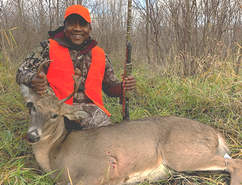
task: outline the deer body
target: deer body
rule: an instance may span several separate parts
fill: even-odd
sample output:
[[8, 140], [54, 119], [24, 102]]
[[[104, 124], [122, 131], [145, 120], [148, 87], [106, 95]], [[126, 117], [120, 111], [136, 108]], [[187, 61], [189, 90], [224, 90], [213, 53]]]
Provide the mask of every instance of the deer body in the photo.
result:
[[[130, 121], [104, 127], [96, 128], [90, 130], [74, 131], [65, 136], [64, 124], [62, 124], [63, 129], [56, 129], [53, 135], [62, 135], [57, 142], [53, 140], [48, 147], [41, 143], [41, 140], [33, 145], [35, 153], [41, 153], [35, 156], [42, 168], [49, 172], [59, 169], [51, 175], [53, 179], [64, 169], [57, 182], [61, 184], [67, 184], [70, 180], [67, 174], [69, 173], [74, 184], [120, 184], [140, 182], [146, 179], [153, 181], [159, 180], [166, 177], [165, 166], [174, 170], [181, 171], [227, 170], [223, 156], [228, 152], [225, 140], [221, 134], [213, 129], [209, 126], [189, 119], [171, 116], [167, 117], [153, 117]], [[47, 150], [46, 154], [47, 161], [43, 161], [43, 152], [41, 148]], [[49, 138], [45, 138], [48, 140], [42, 142], [45, 143], [49, 142]]]
[[[190, 119], [182, 118], [173, 116], [163, 117], [152, 117], [136, 120], [118, 123], [118, 124], [95, 128], [88, 130], [78, 130], [70, 132], [65, 131], [64, 116], [71, 120], [76, 120], [88, 117], [88, 113], [81, 110], [77, 107], [65, 104], [63, 100], [59, 101], [57, 97], [49, 95], [39, 96], [25, 86], [20, 87], [24, 97], [30, 109], [30, 120], [27, 138], [32, 144], [37, 161], [44, 170], [48, 173], [57, 170], [50, 175], [52, 179], [58, 178], [56, 183], [65, 185], [71, 182], [75, 185], [81, 184], [86, 185], [115, 184], [115, 185], [128, 184], [133, 184], [148, 179], [152, 182], [166, 177], [166, 167], [176, 171], [195, 171], [218, 170], [228, 171], [231, 175], [231, 185], [240, 185], [242, 182], [242, 160], [236, 159], [224, 159], [224, 155], [229, 152], [224, 137], [212, 127]], [[69, 98], [76, 92], [73, 92]]]

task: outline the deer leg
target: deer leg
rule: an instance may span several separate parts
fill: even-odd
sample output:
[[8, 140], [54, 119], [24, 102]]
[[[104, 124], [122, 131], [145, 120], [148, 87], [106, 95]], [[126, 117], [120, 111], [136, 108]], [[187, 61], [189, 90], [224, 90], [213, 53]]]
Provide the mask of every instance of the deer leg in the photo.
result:
[[164, 161], [165, 165], [174, 170], [179, 172], [186, 171], [205, 171], [222, 170], [226, 170], [227, 167], [226, 166], [225, 160], [222, 156], [216, 155], [208, 155], [204, 154], [202, 155], [197, 155], [190, 157], [182, 156], [179, 158], [174, 158], [164, 159]]
[[227, 171], [230, 173], [231, 177], [231, 185], [241, 185], [242, 183], [242, 160], [240, 159], [225, 159], [225, 162], [227, 167]]
[[166, 165], [174, 170], [179, 172], [184, 171], [190, 172], [191, 171], [226, 171], [230, 173], [231, 177], [231, 185], [242, 185], [242, 160], [240, 159], [226, 159], [221, 156], [217, 155], [204, 155], [203, 157], [199, 156], [201, 157], [194, 158], [179, 159], [170, 163], [168, 162], [170, 161], [166, 161]]

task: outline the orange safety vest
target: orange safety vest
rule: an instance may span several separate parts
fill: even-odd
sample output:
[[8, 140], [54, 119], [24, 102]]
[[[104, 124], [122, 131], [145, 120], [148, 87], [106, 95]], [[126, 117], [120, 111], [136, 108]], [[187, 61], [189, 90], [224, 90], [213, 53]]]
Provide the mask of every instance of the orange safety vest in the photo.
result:
[[[71, 57], [70, 56], [69, 49], [60, 45], [53, 39], [49, 39], [50, 43], [49, 52], [49, 56], [50, 60], [54, 60], [50, 64], [47, 74], [47, 79], [50, 85], [59, 99], [63, 99], [73, 92], [74, 88], [74, 81], [71, 74], [74, 74], [74, 69]], [[91, 50], [92, 54], [92, 59], [85, 83], [85, 92], [88, 97], [109, 116], [111, 116], [107, 109], [104, 108], [102, 98], [102, 83], [105, 71], [105, 53], [100, 47], [96, 46]], [[73, 97], [64, 103], [73, 105]]]

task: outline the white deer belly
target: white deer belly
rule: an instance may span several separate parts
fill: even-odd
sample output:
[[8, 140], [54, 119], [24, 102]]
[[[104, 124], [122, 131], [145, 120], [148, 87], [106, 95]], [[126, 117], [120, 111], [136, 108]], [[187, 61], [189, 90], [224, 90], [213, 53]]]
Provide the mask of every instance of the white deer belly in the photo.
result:
[[167, 168], [162, 164], [159, 165], [159, 166], [153, 169], [148, 170], [140, 172], [141, 173], [136, 173], [133, 175], [129, 177], [129, 179], [123, 184], [136, 183], [141, 182], [145, 180], [148, 180], [150, 182], [159, 180], [167, 178], [169, 169]]

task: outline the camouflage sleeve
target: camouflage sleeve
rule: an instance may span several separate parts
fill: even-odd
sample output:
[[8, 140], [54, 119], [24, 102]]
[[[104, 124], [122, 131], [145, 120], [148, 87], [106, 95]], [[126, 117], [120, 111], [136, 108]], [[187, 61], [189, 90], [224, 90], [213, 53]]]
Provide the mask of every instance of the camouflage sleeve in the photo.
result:
[[122, 96], [123, 91], [122, 89], [122, 85], [121, 83], [114, 73], [114, 70], [112, 65], [109, 59], [106, 54], [106, 61], [105, 72], [103, 82], [103, 91], [109, 96], [114, 97], [118, 97]]
[[[20, 86], [20, 84], [24, 84], [30, 87], [32, 78], [33, 78], [36, 73], [39, 66], [43, 60], [48, 59], [49, 59], [49, 41], [47, 40], [43, 42], [42, 42], [36, 46], [33, 50], [27, 57], [25, 60], [18, 69], [16, 76], [16, 81]], [[47, 64], [45, 67], [44, 65], [44, 70], [42, 70], [46, 73], [48, 66]]]

